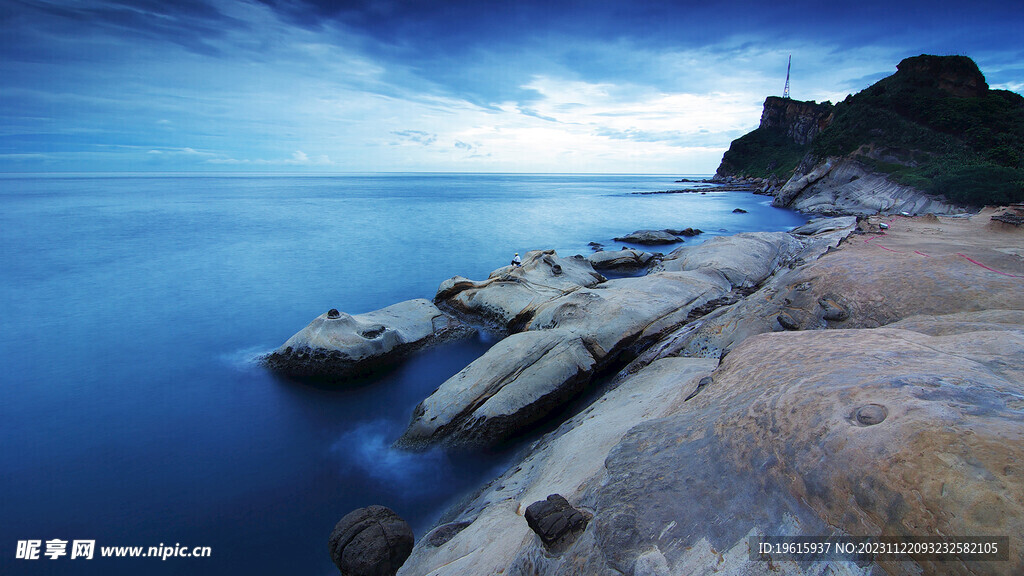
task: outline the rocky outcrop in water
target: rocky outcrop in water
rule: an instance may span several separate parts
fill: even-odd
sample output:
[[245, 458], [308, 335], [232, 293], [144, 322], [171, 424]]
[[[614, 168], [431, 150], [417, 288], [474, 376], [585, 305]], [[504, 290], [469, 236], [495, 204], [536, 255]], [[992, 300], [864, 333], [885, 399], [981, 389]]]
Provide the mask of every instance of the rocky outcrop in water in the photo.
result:
[[638, 230], [624, 236], [613, 238], [618, 242], [625, 242], [643, 245], [656, 245], [678, 243], [683, 240], [664, 230]]
[[417, 299], [403, 302], [378, 310], [353, 316], [333, 309], [317, 317], [305, 328], [288, 339], [283, 345], [263, 359], [263, 363], [270, 368], [290, 375], [322, 377], [341, 380], [362, 376], [408, 352], [430, 344], [466, 336], [474, 330], [441, 311], [426, 299]]

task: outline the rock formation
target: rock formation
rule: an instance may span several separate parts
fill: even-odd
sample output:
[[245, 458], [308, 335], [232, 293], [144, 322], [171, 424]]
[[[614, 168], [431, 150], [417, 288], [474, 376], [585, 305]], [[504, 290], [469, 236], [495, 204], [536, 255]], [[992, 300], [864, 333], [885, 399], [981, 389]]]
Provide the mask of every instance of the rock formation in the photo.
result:
[[635, 271], [647, 266], [652, 260], [653, 254], [639, 250], [625, 249], [616, 251], [612, 250], [606, 251], [598, 251], [587, 256], [587, 259], [596, 270], [604, 270]]
[[682, 242], [683, 240], [664, 230], [638, 230], [624, 236], [613, 238], [618, 242], [625, 242], [643, 245], [652, 245], [669, 244]]
[[264, 364], [272, 369], [292, 375], [325, 377], [340, 380], [361, 376], [417, 348], [434, 343], [464, 336], [472, 332], [471, 328], [442, 312], [425, 298], [402, 302], [373, 312], [352, 316], [333, 309], [317, 317], [305, 328], [288, 339], [283, 345], [263, 359]]
[[990, 89], [977, 65], [967, 57], [922, 55], [901, 60], [896, 72], [834, 106], [769, 97], [765, 103], [759, 128], [733, 142], [716, 173], [720, 179], [737, 178], [757, 179], [763, 192], [775, 195], [774, 205], [812, 213], [838, 214], [911, 213], [956, 213], [962, 207], [1024, 201], [1024, 99], [1017, 93]]
[[[665, 322], [666, 314], [643, 330], [654, 336], [599, 399], [536, 443], [525, 457], [470, 500], [460, 505], [415, 549], [400, 574], [593, 574], [782, 573], [1004, 574], [1024, 571], [1024, 553], [1011, 545], [1007, 561], [939, 561], [925, 557], [896, 562], [751, 560], [749, 539], [769, 535], [1015, 535], [1024, 533], [1024, 487], [1017, 481], [1018, 463], [1024, 459], [1024, 301], [1019, 296], [1024, 280], [1024, 230], [990, 220], [991, 210], [970, 218], [885, 218], [889, 231], [880, 234], [881, 218], [817, 220], [788, 234], [739, 236], [679, 251], [665, 262], [680, 271], [655, 273], [652, 287], [674, 274], [718, 274], [723, 284], [715, 293], [752, 283], [753, 293], [693, 319], [691, 302], [671, 298], [689, 321]], [[578, 341], [574, 350], [583, 358], [614, 340], [599, 327], [613, 309], [586, 294], [623, 290], [640, 278], [611, 281], [547, 301], [516, 336], [554, 343]], [[561, 495], [588, 523], [556, 546], [533, 534], [525, 512], [551, 494]], [[748, 267], [736, 256], [750, 252], [767, 268]], [[456, 403], [439, 402], [418, 417], [425, 416]], [[715, 269], [735, 260], [744, 270]], [[657, 291], [637, 292], [638, 300]]]
[[409, 525], [392, 510], [383, 506], [370, 506], [352, 511], [338, 522], [329, 538], [329, 550], [332, 560], [343, 576], [394, 576], [410, 554], [414, 544], [414, 536]]

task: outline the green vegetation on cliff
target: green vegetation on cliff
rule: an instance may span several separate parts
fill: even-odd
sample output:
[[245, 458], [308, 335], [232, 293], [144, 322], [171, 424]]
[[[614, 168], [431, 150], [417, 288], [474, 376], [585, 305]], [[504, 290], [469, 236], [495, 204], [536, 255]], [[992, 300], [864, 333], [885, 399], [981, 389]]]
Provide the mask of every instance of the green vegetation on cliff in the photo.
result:
[[788, 137], [784, 131], [778, 128], [760, 127], [732, 142], [730, 148], [724, 155], [718, 173], [724, 175], [740, 175], [763, 178], [774, 176], [784, 181], [789, 177], [808, 151], [809, 146], [798, 144]]
[[903, 60], [895, 73], [835, 106], [831, 123], [807, 146], [781, 142], [785, 132], [776, 128], [772, 137], [759, 133], [763, 127], [737, 140], [723, 158], [723, 168], [735, 174], [765, 177], [771, 172], [785, 179], [798, 164], [792, 158], [805, 152], [817, 159], [833, 156], [851, 156], [877, 171], [888, 174], [893, 181], [946, 197], [955, 202], [977, 205], [1024, 201], [1024, 97], [1006, 90], [990, 90], [976, 64], [965, 56], [920, 56]]

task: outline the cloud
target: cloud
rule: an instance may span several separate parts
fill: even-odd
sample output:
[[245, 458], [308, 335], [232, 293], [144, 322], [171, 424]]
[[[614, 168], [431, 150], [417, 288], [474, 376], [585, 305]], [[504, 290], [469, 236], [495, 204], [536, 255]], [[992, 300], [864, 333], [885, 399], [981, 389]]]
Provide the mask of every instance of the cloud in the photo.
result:
[[436, 142], [438, 138], [437, 134], [430, 133], [419, 130], [402, 130], [400, 131], [392, 131], [391, 134], [398, 136], [406, 141], [418, 144], [425, 146], [429, 146]]
[[290, 158], [270, 159], [246, 159], [228, 158], [220, 157], [207, 159], [205, 162], [209, 164], [226, 165], [283, 166], [301, 166], [308, 167], [317, 166], [321, 167], [326, 166], [333, 166], [336, 164], [326, 155], [320, 155], [311, 158], [304, 152], [300, 150], [294, 152]]

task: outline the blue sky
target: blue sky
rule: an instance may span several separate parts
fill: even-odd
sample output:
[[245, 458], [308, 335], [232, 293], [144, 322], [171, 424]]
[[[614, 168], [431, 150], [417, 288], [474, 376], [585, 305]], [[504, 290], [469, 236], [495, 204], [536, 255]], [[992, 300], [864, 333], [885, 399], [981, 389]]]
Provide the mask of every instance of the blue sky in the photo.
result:
[[765, 96], [782, 94], [788, 54], [793, 56], [792, 97], [836, 101], [895, 71], [900, 59], [919, 54], [967, 54], [976, 60], [993, 88], [1024, 90], [1024, 10], [1018, 2], [977, 0], [823, 2], [819, 0], [695, 2], [623, 1], [243, 0], [0, 0], [0, 172], [101, 171], [441, 171], [713, 173], [730, 141], [756, 127]]

